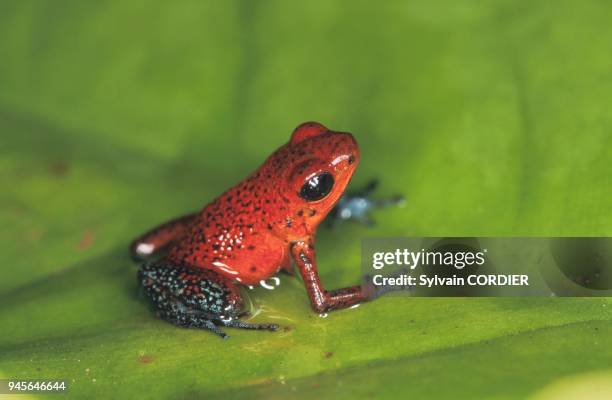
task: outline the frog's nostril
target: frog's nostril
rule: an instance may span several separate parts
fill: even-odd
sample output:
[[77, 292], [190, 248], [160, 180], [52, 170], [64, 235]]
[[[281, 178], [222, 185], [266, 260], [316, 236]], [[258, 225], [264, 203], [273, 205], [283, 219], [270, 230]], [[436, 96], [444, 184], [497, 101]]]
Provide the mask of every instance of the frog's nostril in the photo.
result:
[[355, 156], [352, 154], [351, 154], [348, 159], [348, 163], [351, 164], [353, 164], [355, 160]]

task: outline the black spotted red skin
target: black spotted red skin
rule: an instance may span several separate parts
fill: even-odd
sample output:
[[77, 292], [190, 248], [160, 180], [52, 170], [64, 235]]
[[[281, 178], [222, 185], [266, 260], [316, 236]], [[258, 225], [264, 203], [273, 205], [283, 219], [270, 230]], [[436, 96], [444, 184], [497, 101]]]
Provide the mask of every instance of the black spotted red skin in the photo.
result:
[[[139, 272], [139, 281], [161, 317], [180, 326], [205, 328], [225, 337], [217, 325], [251, 329], [275, 329], [276, 325], [244, 323], [238, 319], [242, 311], [242, 302], [236, 285], [253, 285], [275, 274], [282, 268], [288, 269], [294, 260], [306, 286], [313, 309], [319, 313], [349, 307], [369, 299], [368, 294], [358, 286], [329, 291], [324, 289], [318, 276], [314, 248], [316, 229], [343, 194], [359, 161], [359, 149], [352, 134], [332, 131], [317, 122], [308, 122], [297, 127], [288, 143], [278, 149], [251, 175], [222, 194], [197, 213], [165, 223], [143, 235], [132, 244], [132, 253], [144, 245], [152, 255], [167, 247], [167, 252], [157, 263], [144, 263]], [[302, 186], [311, 178], [322, 173], [333, 176], [333, 185], [323, 198], [308, 201], [301, 197]], [[220, 302], [219, 307], [213, 306], [213, 300]]]
[[[227, 277], [243, 284], [252, 285], [277, 273], [279, 268], [290, 265], [290, 244], [298, 240], [304, 240], [314, 235], [317, 227], [333, 207], [342, 194], [358, 162], [359, 152], [356, 142], [350, 134], [331, 131], [319, 124], [311, 123], [298, 127], [290, 142], [278, 149], [249, 177], [228, 190], [202, 209], [195, 218], [186, 235], [170, 249], [167, 259], [176, 263], [214, 270]], [[335, 180], [335, 190], [324, 199], [315, 203], [308, 203], [297, 195], [307, 172], [320, 169], [330, 170]], [[338, 164], [329, 167], [334, 160]]]

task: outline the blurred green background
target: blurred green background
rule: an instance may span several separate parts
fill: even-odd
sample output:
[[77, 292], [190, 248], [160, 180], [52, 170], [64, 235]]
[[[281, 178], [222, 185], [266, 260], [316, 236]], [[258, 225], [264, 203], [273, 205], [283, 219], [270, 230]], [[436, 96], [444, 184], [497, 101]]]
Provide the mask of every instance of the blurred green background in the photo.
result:
[[170, 217], [197, 209], [254, 170], [304, 120], [318, 120], [334, 129], [354, 132], [363, 155], [352, 188], [376, 176], [382, 180], [380, 196], [401, 192], [409, 199], [405, 207], [377, 213], [375, 229], [352, 225], [319, 233], [318, 255], [322, 280], [330, 289], [359, 282], [359, 243], [362, 236], [607, 235], [612, 234], [612, 112], [612, 6], [607, 1], [390, 1], [386, 2], [188, 1], [172, 2], [3, 0], [0, 4], [0, 179], [4, 187], [0, 199], [0, 376], [14, 378], [68, 378], [73, 397], [191, 398], [353, 396], [378, 398], [404, 395], [419, 398], [559, 398], [563, 395], [593, 398], [598, 391], [612, 397], [612, 301], [608, 298], [540, 299], [483, 299], [387, 298], [323, 318], [312, 313], [300, 280], [284, 276], [276, 291], [259, 290], [251, 296], [260, 321], [277, 322], [289, 328], [278, 333], [227, 330], [233, 338], [224, 342], [206, 332], [176, 328], [153, 317], [135, 282], [136, 265], [127, 257], [127, 245], [135, 235]]

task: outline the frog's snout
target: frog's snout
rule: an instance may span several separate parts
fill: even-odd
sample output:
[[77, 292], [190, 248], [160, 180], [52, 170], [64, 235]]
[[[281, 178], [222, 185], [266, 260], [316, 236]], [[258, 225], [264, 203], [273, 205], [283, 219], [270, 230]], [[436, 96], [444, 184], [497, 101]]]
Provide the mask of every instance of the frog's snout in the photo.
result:
[[347, 132], [333, 132], [336, 140], [332, 148], [335, 152], [332, 163], [338, 171], [354, 170], [359, 162], [360, 156], [359, 148], [356, 140], [352, 134]]

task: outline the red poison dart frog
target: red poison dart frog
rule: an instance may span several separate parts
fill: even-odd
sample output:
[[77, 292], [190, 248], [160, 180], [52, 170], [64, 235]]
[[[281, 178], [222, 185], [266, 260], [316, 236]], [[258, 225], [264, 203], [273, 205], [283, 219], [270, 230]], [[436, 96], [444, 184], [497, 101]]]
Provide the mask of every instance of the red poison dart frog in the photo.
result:
[[326, 290], [320, 281], [315, 255], [315, 236], [317, 227], [342, 196], [359, 162], [360, 156], [357, 143], [350, 133], [331, 131], [319, 123], [309, 122], [296, 127], [289, 142], [278, 149], [249, 177], [223, 193], [199, 212], [181, 217], [163, 224], [137, 238], [131, 245], [131, 254], [140, 261], [164, 249], [166, 253], [158, 260], [145, 262], [138, 271], [138, 281], [162, 318], [179, 326], [207, 329], [222, 337], [227, 337], [218, 326], [252, 329], [276, 330], [278, 325], [246, 323], [240, 319], [245, 313], [239, 286], [256, 284], [276, 274], [281, 268], [291, 272], [293, 259], [303, 279], [313, 309], [318, 313], [347, 308], [374, 297], [373, 290], [359, 285], [333, 290]]

